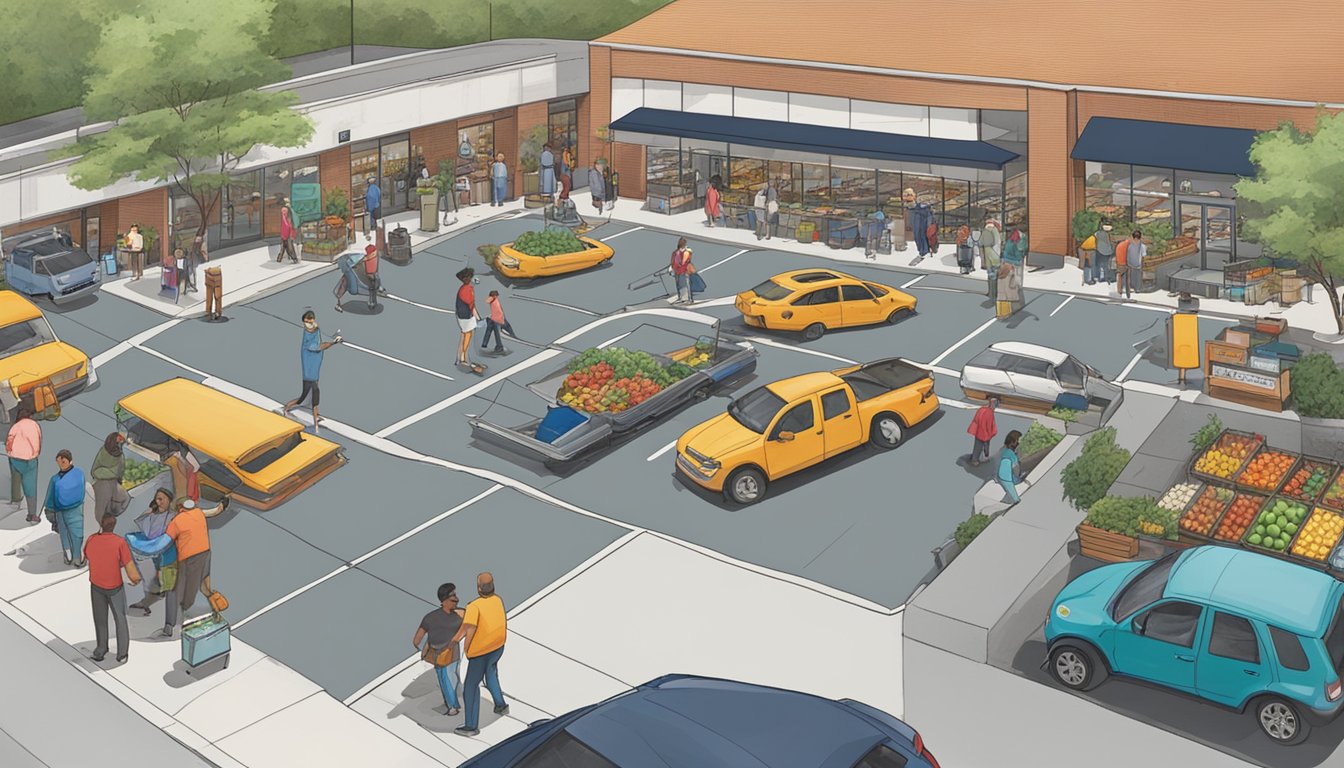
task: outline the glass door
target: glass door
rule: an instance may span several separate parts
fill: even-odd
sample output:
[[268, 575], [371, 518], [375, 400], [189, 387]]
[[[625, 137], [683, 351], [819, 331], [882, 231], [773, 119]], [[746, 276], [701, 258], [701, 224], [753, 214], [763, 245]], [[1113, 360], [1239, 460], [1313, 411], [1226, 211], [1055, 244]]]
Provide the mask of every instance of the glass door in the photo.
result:
[[1204, 240], [1201, 246], [1201, 256], [1202, 268], [1208, 270], [1221, 270], [1228, 263], [1234, 259], [1235, 225], [1235, 213], [1232, 207], [1223, 205], [1204, 205]]
[[241, 173], [231, 177], [229, 184], [224, 187], [222, 197], [222, 223], [221, 240], [225, 243], [233, 243], [256, 239], [262, 235], [262, 212], [261, 171]]
[[383, 140], [380, 147], [381, 159], [380, 187], [383, 195], [384, 214], [407, 209], [409, 205], [410, 188], [414, 186], [414, 170], [410, 165], [410, 149], [408, 137], [389, 140]]

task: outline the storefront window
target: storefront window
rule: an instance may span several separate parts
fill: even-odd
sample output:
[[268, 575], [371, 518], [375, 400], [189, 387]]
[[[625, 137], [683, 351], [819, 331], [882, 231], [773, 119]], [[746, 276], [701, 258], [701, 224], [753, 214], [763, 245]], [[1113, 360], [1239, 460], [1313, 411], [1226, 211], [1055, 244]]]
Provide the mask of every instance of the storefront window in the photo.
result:
[[381, 140], [380, 145], [381, 160], [380, 179], [380, 186], [383, 196], [383, 208], [384, 214], [407, 209], [409, 205], [409, 189], [414, 186], [413, 175], [415, 170], [410, 165], [410, 148], [408, 138], [402, 137]]
[[878, 171], [878, 197], [880, 202], [885, 208], [889, 215], [903, 210], [904, 206], [902, 195], [904, 187], [902, 173], [893, 171]]
[[566, 147], [571, 147], [577, 164], [584, 161], [577, 159], [578, 137], [577, 106], [574, 98], [550, 103], [548, 109], [548, 130], [549, 140], [558, 158]]
[[1131, 167], [1127, 164], [1099, 163], [1085, 162], [1084, 197], [1085, 207], [1116, 219], [1131, 219]]
[[[222, 209], [220, 238], [225, 241], [235, 242], [260, 237], [262, 230], [262, 217], [259, 212], [262, 199], [262, 171], [255, 171], [236, 175], [224, 189], [221, 198]], [[289, 190], [292, 184], [292, 166], [286, 165], [291, 174], [281, 181], [277, 180], [278, 195], [289, 196]], [[269, 207], [276, 208], [278, 221], [278, 209], [274, 203]]]
[[1172, 171], [1168, 169], [1139, 166], [1134, 166], [1133, 173], [1134, 220], [1141, 226], [1153, 222], [1172, 223]]
[[831, 205], [831, 196], [829, 166], [825, 165], [809, 163], [802, 163], [802, 178], [803, 206], [809, 208]]
[[973, 198], [971, 206], [969, 226], [973, 229], [983, 228], [984, 222], [989, 219], [1003, 220], [1003, 184], [998, 182], [980, 182], [972, 184]]
[[85, 212], [85, 238], [83, 242], [84, 250], [90, 255], [96, 257], [100, 255], [101, 248], [100, 243], [101, 234], [100, 229], [100, 220], [97, 207]]
[[875, 209], [877, 199], [876, 186], [876, 171], [871, 169], [856, 169], [832, 167], [832, 181], [833, 199], [836, 207], [860, 215], [866, 215]]
[[[493, 160], [495, 143], [493, 122], [463, 128], [458, 131], [458, 143], [471, 150], [471, 169], [469, 174], [462, 174], [462, 165], [459, 165], [459, 175], [469, 175], [473, 181], [489, 181], [489, 167]], [[460, 149], [459, 155], [463, 154]]]
[[758, 189], [766, 184], [766, 161], [758, 159], [738, 157], [730, 157], [729, 165], [731, 176], [728, 187], [732, 190], [747, 193], [748, 197], [753, 197]]
[[1028, 215], [1027, 192], [1027, 173], [1021, 173], [1007, 179], [1005, 186], [1005, 193], [1004, 214], [1001, 221], [1005, 232], [1009, 232], [1014, 228], [1026, 231]]
[[943, 213], [943, 180], [939, 177], [934, 177], [912, 174], [904, 174], [905, 186], [914, 189], [917, 203], [927, 203], [932, 210], [933, 220], [941, 224]]
[[[268, 237], [277, 237], [280, 231], [280, 208], [279, 197], [290, 197], [293, 183], [319, 183], [319, 160], [314, 156], [277, 164], [264, 169], [264, 188], [258, 187], [249, 192], [245, 180], [239, 187], [234, 195], [227, 196], [224, 215], [230, 216], [227, 204], [233, 205], [232, 219], [237, 232], [245, 233], [250, 221], [249, 214], [255, 215], [253, 210], [264, 209], [264, 214], [261, 219], [263, 234]], [[364, 186], [361, 179], [360, 190]]]
[[1214, 174], [1182, 171], [1176, 171], [1176, 183], [1179, 194], [1186, 195], [1195, 195], [1235, 199], [1235, 190], [1234, 186], [1239, 178], [1233, 175]]
[[942, 227], [946, 232], [947, 238], [950, 242], [953, 234], [962, 226], [969, 226], [970, 222], [971, 192], [971, 182], [952, 179], [944, 179], [944, 185], [945, 209]]
[[[379, 151], [377, 140], [358, 143], [351, 147], [351, 183], [350, 204], [352, 216], [358, 218], [365, 213], [364, 199], [367, 188], [367, 179], [378, 175]], [[271, 222], [275, 217], [268, 216], [267, 230], [270, 235]], [[268, 178], [267, 190], [271, 189]], [[278, 219], [275, 226], [278, 233]]]
[[199, 208], [194, 199], [174, 188], [170, 194], [170, 231], [168, 249], [189, 248], [201, 228], [202, 218]]
[[675, 149], [649, 147], [647, 151], [647, 181], [651, 184], [661, 184], [680, 185], [683, 171], [681, 150]]
[[767, 174], [774, 184], [778, 193], [780, 206], [801, 205], [803, 197], [802, 193], [801, 164], [781, 161], [771, 161], [767, 163]]

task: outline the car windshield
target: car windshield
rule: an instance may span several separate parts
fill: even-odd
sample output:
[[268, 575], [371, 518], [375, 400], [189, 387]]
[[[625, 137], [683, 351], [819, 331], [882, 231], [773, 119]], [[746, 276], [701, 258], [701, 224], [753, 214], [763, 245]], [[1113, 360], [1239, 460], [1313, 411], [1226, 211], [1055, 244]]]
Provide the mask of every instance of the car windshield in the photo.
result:
[[778, 301], [786, 298], [792, 295], [793, 291], [782, 286], [772, 280], [768, 280], [752, 288], [752, 291], [760, 298], [771, 301]]
[[93, 259], [81, 250], [72, 250], [58, 254], [41, 258], [38, 262], [39, 271], [50, 276], [57, 276], [81, 267], [86, 267], [93, 263]]
[[785, 401], [766, 388], [761, 387], [733, 402], [728, 409], [729, 415], [741, 425], [758, 434], [764, 434], [776, 414], [786, 405]]
[[55, 335], [47, 322], [43, 317], [11, 324], [0, 329], [0, 357], [7, 357], [47, 343], [56, 341]]
[[239, 466], [243, 471], [251, 474], [261, 471], [293, 450], [302, 442], [302, 433], [294, 433], [289, 438], [265, 451], [260, 455]]
[[1112, 607], [1111, 616], [1116, 622], [1120, 621], [1162, 597], [1171, 571], [1180, 553], [1173, 553], [1156, 561], [1141, 572], [1126, 586], [1118, 594]]

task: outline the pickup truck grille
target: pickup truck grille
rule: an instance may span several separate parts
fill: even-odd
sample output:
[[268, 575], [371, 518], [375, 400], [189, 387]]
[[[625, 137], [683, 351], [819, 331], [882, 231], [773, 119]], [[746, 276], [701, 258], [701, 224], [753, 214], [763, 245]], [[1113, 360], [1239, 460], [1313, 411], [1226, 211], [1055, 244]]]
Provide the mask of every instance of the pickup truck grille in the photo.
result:
[[676, 466], [683, 472], [693, 477], [706, 480], [710, 479], [683, 454], [677, 454]]
[[61, 296], [69, 295], [86, 289], [92, 286], [96, 283], [96, 280], [92, 278], [83, 282], [70, 287], [65, 288], [61, 290]]
[[685, 452], [688, 457], [696, 462], [703, 464], [710, 461], [709, 457], [703, 455], [688, 446], [685, 450]]

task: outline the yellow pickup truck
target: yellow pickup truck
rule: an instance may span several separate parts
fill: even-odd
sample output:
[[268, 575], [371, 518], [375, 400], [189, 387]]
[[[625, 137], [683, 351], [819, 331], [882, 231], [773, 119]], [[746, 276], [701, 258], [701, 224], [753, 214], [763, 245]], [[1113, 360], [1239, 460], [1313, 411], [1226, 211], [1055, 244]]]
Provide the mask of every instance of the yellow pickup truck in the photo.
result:
[[769, 483], [867, 443], [881, 449], [892, 449], [901, 443], [905, 432], [940, 409], [931, 372], [897, 357], [830, 371], [805, 374], [762, 386], [731, 402], [726, 412], [686, 431], [677, 441], [675, 462], [679, 474], [700, 487], [723, 494], [728, 501], [746, 505], [763, 500]]

